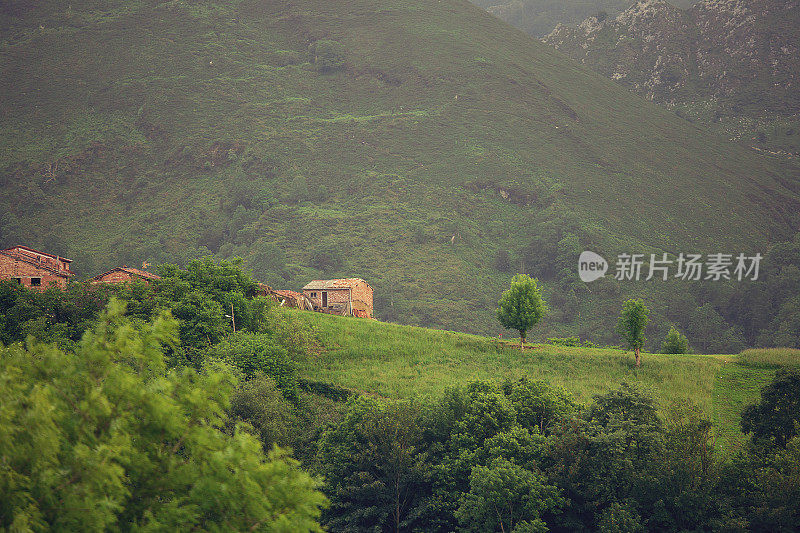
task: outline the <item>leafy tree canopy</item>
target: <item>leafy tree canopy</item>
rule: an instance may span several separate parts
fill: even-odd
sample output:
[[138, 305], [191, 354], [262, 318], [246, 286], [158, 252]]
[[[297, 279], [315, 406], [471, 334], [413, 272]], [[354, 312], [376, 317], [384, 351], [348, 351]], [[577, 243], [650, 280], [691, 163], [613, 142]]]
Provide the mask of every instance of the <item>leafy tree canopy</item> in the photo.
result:
[[75, 352], [65, 352], [54, 345], [31, 343], [4, 349], [0, 358], [0, 387], [4, 391], [0, 412], [0, 453], [4, 467], [0, 480], [0, 528], [22, 531], [66, 530], [77, 531], [128, 530], [143, 529], [217, 531], [221, 530], [298, 531], [321, 531], [317, 521], [326, 499], [317, 489], [319, 483], [298, 468], [298, 464], [276, 447], [266, 458], [257, 439], [237, 427], [230, 435], [219, 430], [225, 423], [229, 398], [236, 380], [226, 367], [213, 364], [200, 373], [187, 368], [167, 372], [163, 349], [177, 343], [177, 322], [166, 312], [139, 328], [124, 316], [124, 305], [113, 298], [93, 329], [85, 334]]
[[689, 348], [688, 339], [682, 334], [673, 325], [670, 329], [661, 348], [661, 353], [670, 354], [685, 354], [689, 352]]
[[798, 434], [798, 424], [800, 424], [800, 371], [780, 369], [773, 380], [762, 389], [760, 402], [745, 408], [742, 414], [741, 425], [743, 431], [752, 435], [754, 443], [764, 444], [774, 447], [785, 448], [788, 442]]
[[635, 351], [636, 361], [636, 366], [641, 366], [639, 351], [643, 348], [646, 341], [644, 333], [649, 320], [648, 316], [650, 311], [644, 304], [642, 300], [632, 299], [625, 302], [617, 323], [617, 332], [622, 337], [629, 347]]
[[527, 332], [539, 322], [546, 312], [546, 306], [541, 294], [541, 290], [538, 286], [537, 281], [524, 274], [518, 274], [513, 277], [510, 289], [504, 291], [498, 304], [497, 317], [503, 327], [516, 330], [520, 335], [521, 344], [524, 344]]

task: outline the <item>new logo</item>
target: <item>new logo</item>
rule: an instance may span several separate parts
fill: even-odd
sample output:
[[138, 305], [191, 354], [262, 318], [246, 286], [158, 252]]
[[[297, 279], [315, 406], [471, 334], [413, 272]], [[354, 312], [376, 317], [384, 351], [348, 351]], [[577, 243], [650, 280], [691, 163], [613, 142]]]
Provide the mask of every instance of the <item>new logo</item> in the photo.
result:
[[604, 276], [608, 269], [608, 263], [603, 257], [596, 253], [589, 251], [583, 251], [579, 258], [578, 265], [579, 277], [584, 282], [592, 282]]

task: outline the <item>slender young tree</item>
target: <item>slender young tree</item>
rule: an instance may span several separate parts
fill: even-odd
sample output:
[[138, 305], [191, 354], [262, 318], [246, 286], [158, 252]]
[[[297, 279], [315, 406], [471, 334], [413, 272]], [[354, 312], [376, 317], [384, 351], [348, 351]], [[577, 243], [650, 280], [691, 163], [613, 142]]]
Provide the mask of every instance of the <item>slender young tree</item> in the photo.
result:
[[635, 351], [635, 363], [637, 367], [641, 366], [640, 351], [644, 346], [646, 340], [644, 334], [645, 329], [648, 322], [649, 309], [645, 306], [643, 301], [639, 299], [631, 299], [624, 303], [617, 325], [617, 331], [623, 338], [629, 347]]
[[517, 274], [512, 280], [510, 289], [504, 291], [498, 305], [497, 313], [498, 319], [504, 328], [518, 330], [520, 337], [520, 346], [523, 348], [527, 332], [539, 322], [546, 312], [546, 306], [536, 280], [524, 274]]

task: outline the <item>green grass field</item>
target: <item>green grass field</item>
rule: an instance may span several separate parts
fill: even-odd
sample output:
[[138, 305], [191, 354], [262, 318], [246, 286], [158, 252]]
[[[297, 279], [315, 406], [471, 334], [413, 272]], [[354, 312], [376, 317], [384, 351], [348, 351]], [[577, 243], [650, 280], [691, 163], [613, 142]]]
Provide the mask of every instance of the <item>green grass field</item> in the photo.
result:
[[438, 395], [447, 387], [462, 385], [474, 380], [495, 380], [516, 379], [526, 376], [566, 389], [578, 402], [589, 402], [593, 396], [619, 386], [622, 381], [636, 382], [652, 392], [662, 409], [674, 401], [690, 400], [701, 408], [714, 425], [719, 447], [727, 453], [742, 444], [743, 436], [738, 428], [738, 418], [742, 408], [758, 399], [760, 390], [771, 378], [780, 366], [800, 366], [800, 350], [779, 349], [767, 350], [749, 350], [739, 355], [668, 355], [644, 353], [642, 368], [635, 369], [632, 353], [617, 349], [571, 348], [539, 344], [523, 351], [506, 341], [466, 334], [305, 312], [296, 312], [298, 316], [313, 328], [321, 345], [320, 352], [301, 364], [301, 374], [304, 378], [338, 385], [361, 392], [395, 398]]

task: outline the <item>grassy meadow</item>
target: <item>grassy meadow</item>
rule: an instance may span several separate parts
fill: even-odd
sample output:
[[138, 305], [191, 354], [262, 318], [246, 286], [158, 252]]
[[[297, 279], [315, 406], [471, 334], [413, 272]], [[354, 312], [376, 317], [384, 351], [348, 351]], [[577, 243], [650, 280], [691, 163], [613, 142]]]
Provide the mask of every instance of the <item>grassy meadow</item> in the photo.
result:
[[623, 381], [636, 382], [651, 392], [663, 410], [674, 401], [689, 400], [701, 408], [714, 425], [719, 447], [724, 451], [731, 451], [741, 444], [743, 437], [738, 428], [739, 413], [743, 407], [757, 400], [760, 390], [772, 377], [779, 366], [800, 366], [800, 350], [781, 349], [749, 350], [737, 355], [671, 355], [644, 353], [642, 368], [635, 368], [632, 353], [618, 349], [596, 348], [577, 348], [538, 344], [523, 351], [509, 341], [465, 334], [314, 313], [298, 312], [298, 316], [313, 328], [321, 346], [319, 352], [301, 364], [301, 375], [307, 379], [335, 384], [361, 392], [394, 398], [435, 396], [448, 387], [462, 385], [474, 380], [537, 379], [567, 390], [579, 403], [589, 402], [593, 396], [617, 387]]

